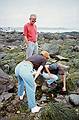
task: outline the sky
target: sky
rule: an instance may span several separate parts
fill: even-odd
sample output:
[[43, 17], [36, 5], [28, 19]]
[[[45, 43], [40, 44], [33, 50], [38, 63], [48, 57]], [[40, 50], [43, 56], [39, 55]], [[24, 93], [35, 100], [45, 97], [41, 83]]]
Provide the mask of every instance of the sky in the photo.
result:
[[36, 14], [37, 16], [37, 20], [36, 25], [37, 23], [38, 27], [51, 27], [56, 28], [60, 27], [69, 28], [78, 28], [79, 30], [79, 0], [0, 0], [0, 27], [23, 27], [25, 23], [29, 22], [29, 18], [30, 14]]

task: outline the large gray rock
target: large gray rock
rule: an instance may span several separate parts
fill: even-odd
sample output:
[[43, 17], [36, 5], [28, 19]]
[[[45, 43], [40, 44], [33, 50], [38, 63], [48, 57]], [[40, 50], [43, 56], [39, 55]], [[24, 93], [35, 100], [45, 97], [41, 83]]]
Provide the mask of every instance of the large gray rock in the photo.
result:
[[68, 58], [62, 57], [64, 56], [57, 55], [54, 57], [58, 60], [63, 61], [67, 61], [68, 62], [69, 61]]
[[14, 87], [14, 83], [10, 80], [9, 75], [7, 75], [1, 68], [0, 71], [0, 96], [3, 92], [7, 92], [13, 89]]
[[2, 52], [0, 52], [0, 59], [3, 59], [6, 55], [6, 53]]
[[3, 92], [1, 96], [0, 94], [0, 102], [5, 101], [3, 100], [7, 100], [12, 97], [13, 93], [4, 92], [4, 94]]
[[72, 95], [69, 95], [69, 99], [72, 104], [76, 106], [79, 105], [79, 95], [74, 94], [70, 94]]
[[57, 45], [57, 44], [53, 42], [54, 43], [46, 43], [42, 45], [43, 50], [45, 50], [49, 52], [51, 54], [55, 54], [59, 53], [59, 45]]
[[77, 83], [77, 87], [79, 87], [79, 80], [77, 80], [76, 85]]

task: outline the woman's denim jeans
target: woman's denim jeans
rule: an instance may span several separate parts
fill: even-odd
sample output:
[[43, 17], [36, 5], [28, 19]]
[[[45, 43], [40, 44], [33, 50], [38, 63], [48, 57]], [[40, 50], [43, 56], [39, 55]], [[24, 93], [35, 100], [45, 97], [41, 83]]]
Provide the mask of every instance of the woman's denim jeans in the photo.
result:
[[51, 74], [51, 76], [48, 75], [48, 73], [43, 72], [42, 75], [46, 80], [47, 78], [47, 82], [49, 85], [54, 82], [58, 80], [58, 76], [54, 74]]
[[30, 109], [36, 106], [35, 96], [35, 92], [36, 88], [35, 82], [32, 74], [33, 70], [33, 66], [27, 61], [23, 61], [21, 62], [16, 66], [15, 70], [15, 74], [18, 80], [18, 96], [22, 96], [23, 94], [24, 88], [24, 84], [26, 88], [26, 92], [28, 101], [28, 105]]

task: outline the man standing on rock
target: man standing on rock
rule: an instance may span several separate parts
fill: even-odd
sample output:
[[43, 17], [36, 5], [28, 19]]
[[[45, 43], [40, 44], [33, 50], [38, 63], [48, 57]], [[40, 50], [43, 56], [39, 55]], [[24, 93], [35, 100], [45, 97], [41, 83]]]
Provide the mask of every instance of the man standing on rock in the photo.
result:
[[27, 50], [26, 51], [27, 57], [29, 57], [33, 55], [34, 54], [38, 54], [38, 49], [37, 36], [38, 38], [37, 30], [37, 26], [35, 25], [36, 19], [36, 15], [35, 14], [31, 14], [29, 19], [30, 21], [30, 22], [24, 25], [24, 33], [23, 31], [24, 35], [24, 38], [27, 46]]

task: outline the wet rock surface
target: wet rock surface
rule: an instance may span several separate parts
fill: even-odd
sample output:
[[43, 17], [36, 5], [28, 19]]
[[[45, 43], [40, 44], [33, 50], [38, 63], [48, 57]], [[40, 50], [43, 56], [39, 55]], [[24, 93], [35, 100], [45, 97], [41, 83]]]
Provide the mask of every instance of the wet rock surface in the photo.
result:
[[9, 75], [7, 75], [1, 68], [0, 70], [0, 94], [5, 93], [3, 92], [8, 92], [12, 89], [14, 89], [14, 82], [13, 84], [9, 77]]
[[79, 105], [79, 95], [73, 94], [72, 93], [69, 97], [71, 103], [76, 106]]

